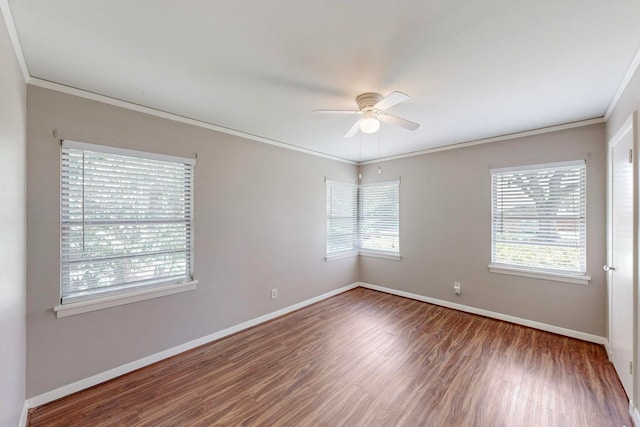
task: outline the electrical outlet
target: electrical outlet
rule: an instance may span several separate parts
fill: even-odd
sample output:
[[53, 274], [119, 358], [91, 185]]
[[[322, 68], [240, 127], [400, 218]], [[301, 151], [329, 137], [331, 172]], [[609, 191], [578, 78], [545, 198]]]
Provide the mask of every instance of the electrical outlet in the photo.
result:
[[453, 292], [457, 295], [461, 295], [461, 286], [460, 282], [454, 282]]
[[271, 299], [276, 299], [278, 295], [277, 294], [277, 288], [275, 288], [271, 290]]

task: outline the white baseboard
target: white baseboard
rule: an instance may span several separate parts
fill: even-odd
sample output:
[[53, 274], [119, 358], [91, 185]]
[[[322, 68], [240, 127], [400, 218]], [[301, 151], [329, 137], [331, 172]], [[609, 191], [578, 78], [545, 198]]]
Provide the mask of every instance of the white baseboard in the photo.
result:
[[29, 407], [27, 401], [25, 401], [23, 407], [21, 415], [19, 422], [18, 427], [26, 427], [28, 418], [28, 413]]
[[[371, 284], [358, 282], [281, 309], [206, 336], [160, 352], [109, 370], [30, 398], [25, 402], [20, 427], [26, 426], [28, 408], [36, 407], [104, 382], [178, 354], [268, 321], [307, 306], [358, 287], [362, 287], [454, 309], [466, 312], [509, 322], [608, 346], [608, 342], [606, 338], [525, 319], [442, 300]], [[637, 408], [632, 415], [637, 427], [640, 427]]]
[[203, 337], [120, 366], [73, 383], [58, 388], [30, 398], [26, 402], [25, 408], [33, 408], [107, 381], [117, 377], [189, 350], [273, 319], [307, 306], [358, 287], [359, 283], [349, 285], [267, 314]]
[[604, 345], [608, 343], [606, 338], [582, 332], [517, 317], [459, 304], [394, 289], [361, 282], [357, 284], [362, 287], [404, 297], [437, 305], [504, 321], [566, 336]]
[[632, 421], [635, 427], [640, 427], [640, 414], [638, 410], [638, 408], [634, 407], [632, 402], [630, 402], [630, 408], [629, 410]]
[[[605, 339], [605, 343], [604, 344], [607, 356], [609, 361], [612, 362], [612, 359], [613, 353], [610, 347], [610, 344], [607, 338], [603, 338]], [[638, 427], [640, 427], [639, 425]]]

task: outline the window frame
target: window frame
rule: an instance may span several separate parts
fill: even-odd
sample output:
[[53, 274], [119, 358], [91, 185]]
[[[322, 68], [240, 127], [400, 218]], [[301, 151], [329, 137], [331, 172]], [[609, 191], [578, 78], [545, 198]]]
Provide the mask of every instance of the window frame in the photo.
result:
[[[173, 156], [68, 140], [62, 140], [60, 148], [60, 295], [59, 305], [54, 307], [57, 317], [62, 317], [168, 295], [195, 289], [198, 281], [193, 279], [194, 265], [194, 191], [195, 159]], [[64, 272], [75, 262], [72, 250], [64, 248], [70, 245], [72, 237], [68, 229], [79, 221], [70, 218], [71, 201], [69, 196], [64, 196], [66, 177], [72, 175], [73, 170], [69, 168], [70, 162], [65, 167], [64, 160], [70, 158], [72, 152], [77, 156], [78, 152], [83, 153], [83, 159], [75, 164], [82, 164], [84, 177], [84, 153], [96, 153], [107, 156], [116, 156], [106, 161], [113, 167], [118, 167], [114, 173], [122, 173], [123, 181], [134, 179], [146, 184], [144, 176], [165, 169], [159, 162], [174, 163], [176, 175], [182, 167], [185, 173], [183, 180], [173, 178], [173, 185], [178, 184], [185, 192], [185, 198], [178, 196], [172, 203], [178, 202], [188, 214], [184, 221], [184, 229], [187, 234], [184, 238], [184, 252], [186, 271], [178, 275], [149, 278], [139, 276], [134, 279], [111, 285], [100, 291], [97, 286], [89, 287], [86, 293], [80, 291], [73, 295], [69, 289], [64, 288]], [[136, 227], [154, 222], [155, 218], [140, 221], [135, 218], [125, 219], [127, 213], [115, 211], [115, 218], [107, 221], [117, 227], [132, 227], [135, 239]], [[116, 261], [124, 259], [137, 259], [151, 257], [152, 261], [143, 261], [143, 265], [154, 266], [153, 256], [158, 252], [150, 251], [143, 245], [138, 252], [109, 255]], [[149, 166], [139, 175], [137, 170], [131, 175], [131, 168], [136, 168], [136, 164], [148, 162]], [[160, 214], [160, 223], [168, 223], [170, 215]], [[82, 193], [82, 226], [85, 220], [84, 204], [86, 200]], [[108, 198], [105, 206], [99, 205], [98, 210], [106, 209], [112, 200]], [[118, 186], [125, 187], [122, 181], [118, 181]], [[178, 248], [182, 245], [177, 239]], [[173, 253], [176, 246], [171, 246]], [[164, 184], [159, 188], [165, 190]], [[147, 214], [142, 210], [142, 216]], [[87, 260], [93, 259], [90, 255]], [[82, 188], [84, 192], [84, 182]]]
[[[513, 275], [541, 279], [587, 285], [591, 279], [587, 274], [587, 220], [586, 216], [587, 206], [587, 169], [585, 160], [572, 161], [509, 167], [490, 170], [491, 186], [491, 258], [488, 270], [493, 273]], [[579, 232], [578, 261], [581, 271], [564, 270], [560, 268], [547, 268], [531, 265], [511, 263], [496, 259], [496, 210], [496, 203], [498, 203], [496, 192], [496, 179], [501, 175], [520, 173], [524, 175], [531, 173], [558, 170], [574, 169], [580, 167], [580, 198], [577, 204], [581, 207], [577, 225], [581, 231]], [[552, 246], [534, 242], [530, 244], [541, 247]], [[584, 254], [584, 259], [579, 255]]]
[[[400, 239], [400, 218], [399, 211], [400, 207], [399, 192], [400, 180], [361, 184], [353, 184], [339, 181], [325, 180], [327, 188], [326, 189], [327, 198], [326, 202], [327, 216], [327, 241], [326, 250], [329, 246], [328, 240], [330, 235], [329, 228], [330, 226], [329, 185], [341, 185], [350, 187], [356, 189], [356, 197], [352, 209], [355, 213], [356, 224], [353, 238], [355, 242], [354, 250], [348, 250], [332, 252], [325, 250], [325, 261], [331, 261], [360, 255], [364, 256], [395, 260], [401, 259], [400, 249], [399, 245]], [[396, 198], [397, 202], [395, 210], [396, 226], [397, 238], [396, 242], [397, 250], [393, 251], [382, 250], [373, 248], [363, 248], [362, 245], [363, 197], [362, 189], [380, 187], [394, 185], [397, 192]]]
[[[358, 256], [358, 214], [357, 210], [358, 198], [358, 185], [356, 184], [330, 180], [326, 180], [325, 190], [326, 198], [326, 238], [325, 257], [326, 261]], [[332, 230], [332, 222], [336, 219], [347, 219], [351, 218], [353, 222], [353, 235], [344, 243], [351, 243], [351, 248], [339, 250], [335, 250], [329, 251], [330, 247], [338, 243], [331, 240], [333, 235]], [[351, 216], [339, 216], [331, 214], [335, 211], [335, 202], [344, 203], [348, 203], [348, 200], [337, 200], [332, 197], [334, 189], [342, 188], [344, 190], [348, 189], [353, 191], [351, 201], [353, 204], [349, 209], [353, 215]]]
[[[360, 184], [358, 190], [358, 243], [359, 253], [366, 256], [391, 259], [400, 259], [400, 217], [399, 213], [400, 205], [400, 180], [390, 181]], [[396, 250], [388, 250], [378, 249], [371, 247], [363, 247], [363, 239], [365, 235], [363, 228], [363, 223], [368, 219], [375, 219], [379, 219], [395, 221], [395, 233], [397, 234], [396, 245]], [[393, 187], [394, 195], [396, 203], [394, 211], [392, 216], [388, 211], [383, 214], [377, 215], [369, 215], [365, 217], [364, 213], [366, 209], [364, 205], [367, 201], [364, 196], [364, 189], [375, 189], [382, 187]], [[367, 235], [374, 234], [379, 236], [388, 233], [389, 229], [378, 228], [375, 232], [368, 232]]]

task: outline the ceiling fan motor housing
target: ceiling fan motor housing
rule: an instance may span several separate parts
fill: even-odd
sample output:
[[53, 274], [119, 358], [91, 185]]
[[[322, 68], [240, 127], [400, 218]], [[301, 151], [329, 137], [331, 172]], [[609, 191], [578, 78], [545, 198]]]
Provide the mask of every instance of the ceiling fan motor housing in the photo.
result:
[[356, 97], [356, 101], [360, 110], [364, 112], [369, 111], [375, 111], [374, 105], [379, 102], [382, 98], [381, 94], [373, 93], [364, 93]]
[[395, 91], [383, 98], [380, 94], [369, 92], [360, 94], [355, 98], [359, 108], [358, 110], [314, 110], [314, 113], [318, 113], [362, 115], [343, 136], [347, 138], [354, 136], [359, 131], [366, 133], [374, 133], [379, 130], [381, 121], [392, 125], [401, 127], [408, 130], [416, 130], [420, 124], [405, 119], [387, 114], [386, 110], [408, 99], [408, 95], [402, 92]]

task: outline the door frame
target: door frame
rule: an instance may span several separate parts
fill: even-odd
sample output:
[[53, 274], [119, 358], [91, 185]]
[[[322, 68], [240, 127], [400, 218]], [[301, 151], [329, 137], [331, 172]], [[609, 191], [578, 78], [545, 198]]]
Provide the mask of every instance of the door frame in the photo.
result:
[[[638, 216], [640, 181], [638, 162], [639, 158], [638, 141], [638, 114], [635, 110], [617, 130], [614, 135], [607, 143], [607, 183], [606, 192], [607, 196], [606, 215], [606, 229], [607, 233], [606, 244], [606, 265], [612, 266], [612, 254], [613, 230], [612, 226], [613, 206], [612, 188], [613, 184], [613, 169], [612, 164], [613, 160], [612, 151], [613, 147], [630, 128], [633, 136], [633, 256], [633, 316], [632, 335], [633, 339], [632, 348], [633, 371], [632, 378], [632, 394], [629, 398], [629, 411], [632, 417], [637, 410], [635, 406], [636, 398], [640, 393], [638, 357], [640, 353], [640, 340], [638, 335], [640, 331], [640, 319], [637, 311], [640, 306], [640, 293], [638, 287], [638, 271], [640, 252], [638, 248], [639, 237]], [[608, 336], [606, 347], [608, 357], [610, 361], [612, 353], [609, 340], [612, 335], [612, 299], [611, 272], [606, 273], [607, 296], [608, 300], [607, 305], [607, 330]]]

